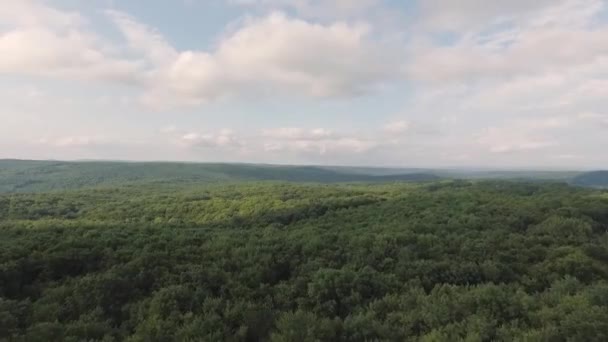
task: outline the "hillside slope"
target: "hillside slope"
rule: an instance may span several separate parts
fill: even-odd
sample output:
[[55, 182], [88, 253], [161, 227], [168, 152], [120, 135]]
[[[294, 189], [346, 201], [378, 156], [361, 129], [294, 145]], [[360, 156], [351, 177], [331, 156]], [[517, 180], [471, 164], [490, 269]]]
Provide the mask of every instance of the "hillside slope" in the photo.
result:
[[573, 178], [571, 183], [575, 185], [588, 187], [607, 188], [608, 186], [608, 171], [596, 171], [584, 173]]
[[344, 182], [426, 181], [439, 179], [435, 175], [427, 173], [415, 173], [388, 175], [378, 175], [351, 173], [310, 166], [279, 166], [244, 164], [211, 164], [150, 162], [140, 163], [118, 162], [82, 162], [0, 160], [0, 192], [29, 192], [74, 189], [95, 186], [110, 186], [131, 183], [174, 183], [203, 182], [272, 181], [309, 182], [327, 183]]

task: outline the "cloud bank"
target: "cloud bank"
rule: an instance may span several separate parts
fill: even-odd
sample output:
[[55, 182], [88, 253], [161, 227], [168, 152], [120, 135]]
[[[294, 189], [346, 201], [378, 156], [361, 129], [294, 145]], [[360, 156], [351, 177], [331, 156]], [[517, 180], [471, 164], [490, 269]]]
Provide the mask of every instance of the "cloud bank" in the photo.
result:
[[[583, 160], [588, 166], [608, 163], [600, 147], [606, 144], [608, 92], [608, 10], [605, 0], [480, 1], [476, 0], [420, 1], [398, 6], [387, 0], [328, 1], [306, 0], [225, 0], [226, 9], [241, 11], [239, 16], [205, 35], [213, 42], [207, 46], [175, 44], [174, 37], [139, 19], [137, 15], [114, 8], [97, 8], [92, 12], [57, 6], [53, 1], [5, 0], [0, 10], [0, 76], [30, 80], [29, 91], [13, 90], [5, 92], [7, 100], [2, 116], [8, 128], [25, 127], [27, 115], [20, 121], [18, 112], [34, 116], [45, 108], [58, 113], [67, 108], [84, 118], [77, 100], [61, 101], [48, 95], [44, 84], [69, 84], [76, 92], [85, 87], [105, 87], [110, 94], [90, 102], [98, 105], [93, 111], [156, 112], [170, 114], [252, 104], [256, 113], [264, 112], [263, 101], [301, 105], [316, 118], [255, 124], [249, 130], [237, 129], [219, 116], [212, 119], [214, 128], [199, 127], [154, 134], [158, 127], [137, 133], [135, 138], [109, 134], [89, 125], [88, 129], [38, 133], [54, 151], [76, 147], [80, 150], [131, 141], [178, 150], [186, 159], [205, 159], [229, 156], [233, 159], [318, 162], [444, 165], [458, 164], [525, 165], [560, 165], [566, 160]], [[318, 109], [328, 103], [344, 104], [341, 111], [361, 112], [356, 106], [370, 100], [363, 124], [319, 118]], [[402, 25], [385, 24], [396, 17], [385, 15], [390, 10], [399, 12]], [[5, 139], [13, 146], [19, 136], [7, 131]], [[400, 108], [384, 109], [384, 102], [400, 103]], [[190, 126], [176, 120], [175, 127]]]

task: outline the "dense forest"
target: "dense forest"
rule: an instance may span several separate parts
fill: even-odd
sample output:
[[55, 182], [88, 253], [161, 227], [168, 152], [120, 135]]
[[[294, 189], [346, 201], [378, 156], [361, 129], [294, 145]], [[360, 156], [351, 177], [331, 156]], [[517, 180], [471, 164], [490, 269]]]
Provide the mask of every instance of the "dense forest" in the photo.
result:
[[572, 179], [572, 183], [579, 186], [591, 187], [602, 188], [608, 188], [608, 171], [596, 171], [592, 172], [589, 172], [578, 175]]
[[97, 161], [79, 162], [45, 161], [0, 160], [0, 192], [35, 192], [85, 188], [95, 186], [118, 186], [135, 183], [144, 184], [155, 183], [159, 184], [188, 183], [192, 182], [203, 183], [229, 183], [252, 181], [280, 181], [330, 183], [343, 182], [371, 182], [436, 180], [441, 178], [427, 170], [409, 169], [342, 168], [311, 166], [288, 166], [245, 164], [193, 163], [143, 162], [119, 162]]
[[438, 181], [425, 183], [305, 184], [270, 182], [212, 183], [148, 183], [35, 193], [0, 193], [0, 341], [470, 341], [608, 341], [608, 192], [573, 187], [559, 183], [496, 181]]
[[[594, 182], [577, 181], [587, 178], [587, 174], [575, 171], [537, 171], [452, 169], [388, 168], [358, 167], [263, 165], [258, 164], [139, 162], [85, 161], [78, 162], [50, 161], [0, 160], [0, 192], [43, 192], [85, 188], [96, 186], [106, 187], [137, 183], [142, 184], [208, 183], [232, 183], [258, 181], [278, 181], [323, 183], [408, 181], [413, 182], [443, 179], [491, 179], [539, 181], [556, 181], [571, 182], [576, 179], [575, 184], [585, 186], [597, 186]], [[604, 185], [608, 186], [608, 182], [604, 180]], [[594, 179], [594, 174], [588, 174]]]

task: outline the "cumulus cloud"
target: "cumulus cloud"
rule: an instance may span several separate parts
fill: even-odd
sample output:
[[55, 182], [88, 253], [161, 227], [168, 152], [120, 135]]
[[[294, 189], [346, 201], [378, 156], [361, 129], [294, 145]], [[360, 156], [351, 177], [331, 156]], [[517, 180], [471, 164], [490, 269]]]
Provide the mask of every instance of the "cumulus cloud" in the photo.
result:
[[283, 128], [267, 129], [263, 131], [262, 136], [269, 138], [289, 140], [323, 140], [335, 138], [335, 136], [332, 131], [323, 128], [319, 128], [308, 130], [302, 128], [292, 127], [285, 127]]
[[[606, 0], [541, 0], [537, 1], [421, 0], [407, 10], [418, 11], [418, 18], [406, 21], [398, 28], [380, 23], [372, 12], [396, 7], [383, 0], [334, 1], [308, 0], [231, 0], [244, 15], [219, 30], [207, 49], [179, 47], [159, 31], [128, 14], [115, 10], [99, 11], [110, 20], [92, 20], [76, 12], [54, 8], [48, 2], [28, 0], [4, 0], [0, 12], [0, 75], [24, 75], [95, 82], [102, 81], [134, 86], [120, 95], [138, 97], [151, 108], [165, 109], [219, 102], [208, 108], [223, 111], [225, 102], [252, 104], [252, 113], [262, 113], [268, 98], [282, 106], [289, 101], [315, 113], [285, 126], [277, 119], [277, 128], [264, 129], [254, 119], [248, 131], [178, 129], [179, 122], [156, 132], [162, 142], [180, 152], [211, 156], [246, 156], [263, 160], [262, 155], [318, 161], [420, 161], [434, 164], [444, 160], [457, 163], [480, 161], [529, 162], [573, 159], [562, 156], [603, 155], [599, 148], [606, 145], [608, 82], [608, 29]], [[321, 112], [313, 103], [322, 98], [349, 98], [382, 92], [382, 97], [370, 97], [371, 101], [340, 102], [340, 112], [362, 105], [379, 125], [355, 132], [345, 128], [351, 122], [340, 122], [321, 129], [312, 119]], [[37, 88], [5, 108], [3, 118], [25, 108], [24, 102], [51, 104], [52, 95], [33, 78]], [[96, 146], [98, 138], [76, 133], [63, 138], [50, 139], [45, 143], [55, 148]], [[113, 91], [94, 95], [99, 101], [83, 99], [90, 107], [116, 103]], [[99, 23], [117, 28], [121, 35], [111, 41]], [[394, 111], [399, 105], [407, 116], [390, 118], [383, 110]], [[209, 120], [216, 126], [223, 126], [221, 116], [213, 117], [210, 109]], [[41, 106], [28, 106], [33, 123]], [[5, 121], [16, 128], [21, 122], [14, 116]]]
[[538, 132], [532, 131], [532, 132], [527, 129], [521, 130], [521, 127], [492, 127], [485, 129], [478, 139], [478, 143], [492, 153], [497, 153], [518, 152], [541, 149], [549, 147], [557, 146], [558, 142], [547, 137], [539, 136]]
[[541, 118], [517, 119], [505, 121], [500, 127], [490, 127], [485, 129], [479, 134], [477, 142], [484, 148], [494, 153], [519, 152], [524, 152], [532, 150], [539, 150], [564, 145], [568, 145], [572, 142], [562, 140], [565, 135], [578, 131], [577, 133], [589, 132], [593, 125], [608, 123], [608, 116], [596, 113], [583, 112], [577, 115], [563, 116], [552, 116]]
[[604, 8], [605, 4], [600, 0], [568, 0], [553, 2], [556, 6], [542, 7], [534, 16], [517, 17], [501, 29], [495, 29], [489, 34], [483, 29], [462, 35], [452, 44], [439, 45], [422, 43], [412, 48], [412, 62], [408, 68], [411, 77], [422, 80], [443, 82], [450, 81], [454, 82], [475, 81], [515, 76], [528, 76], [545, 73], [563, 73], [565, 69], [579, 68], [595, 63], [601, 58], [605, 57], [608, 46], [608, 42], [605, 38], [608, 34], [607, 25], [597, 26], [594, 19]]
[[237, 148], [243, 145], [241, 141], [236, 135], [234, 131], [229, 129], [224, 129], [214, 133], [203, 133], [191, 132], [180, 135], [175, 141], [178, 146], [189, 148]]
[[65, 135], [67, 136], [46, 137], [33, 141], [33, 144], [43, 146], [47, 146], [55, 148], [68, 149], [81, 149], [94, 148], [111, 145], [120, 143], [117, 141], [113, 141], [105, 137], [89, 135]]
[[[587, 155], [606, 142], [597, 129], [604, 127], [602, 114], [608, 97], [608, 40], [608, 26], [601, 16], [606, 10], [606, 2], [596, 0], [575, 0], [527, 2], [484, 2], [479, 4], [478, 13], [467, 8], [476, 2], [463, 0], [446, 3], [445, 13], [430, 8], [426, 18], [429, 30], [452, 30], [453, 34], [442, 40], [430, 35], [413, 42], [409, 52], [408, 74], [416, 83], [416, 96], [410, 105], [412, 111], [421, 112], [431, 116], [449, 118], [449, 127], [441, 149], [457, 152], [456, 147], [467, 150], [471, 160], [498, 161], [503, 164], [558, 163], [560, 155]], [[439, 2], [428, 1], [425, 5], [437, 7]]]
[[315, 24], [293, 18], [276, 11], [266, 17], [246, 20], [236, 29], [226, 34], [213, 51], [181, 51], [172, 62], [158, 67], [150, 85], [152, 89], [147, 98], [149, 103], [170, 101], [187, 104], [195, 104], [245, 94], [295, 94], [314, 97], [350, 96], [362, 94], [395, 77], [399, 62], [390, 48], [381, 49], [369, 38], [370, 27], [363, 24], [350, 24], [339, 22], [328, 25]]
[[387, 143], [382, 137], [373, 134], [368, 136], [364, 134], [350, 133], [346, 132], [336, 133], [323, 128], [309, 129], [290, 127], [282, 128], [266, 129], [262, 131], [263, 145], [264, 151], [272, 153], [282, 152], [287, 153], [293, 153], [311, 156], [315, 155], [320, 156], [336, 156], [352, 154], [363, 154], [371, 151]]
[[350, 137], [343, 138], [324, 140], [299, 140], [277, 141], [266, 142], [264, 146], [265, 152], [287, 152], [320, 155], [339, 155], [358, 154], [367, 152], [381, 145], [378, 141], [361, 139]]
[[86, 24], [86, 20], [77, 13], [59, 11], [38, 2], [27, 0], [6, 0], [0, 7], [0, 23], [9, 28], [0, 31], [0, 73], [37, 75], [53, 77], [104, 80], [127, 82], [132, 82], [140, 69], [140, 64], [136, 61], [125, 60], [113, 55], [109, 46], [103, 39], [89, 30]]
[[185, 151], [211, 151], [234, 152], [243, 150], [250, 142], [246, 141], [246, 137], [241, 136], [235, 131], [227, 128], [213, 131], [196, 130], [192, 129], [186, 130], [174, 125], [168, 125], [159, 129], [157, 138], [164, 142], [164, 144], [172, 146]]
[[292, 17], [280, 12], [274, 12], [266, 16], [241, 20], [219, 38], [217, 44], [209, 50], [177, 50], [157, 30], [138, 21], [128, 14], [113, 10], [105, 12], [125, 38], [126, 47], [116, 42], [109, 42], [94, 32], [81, 14], [54, 9], [40, 2], [10, 0], [0, 8], [0, 22], [9, 28], [0, 32], [0, 73], [24, 74], [90, 80], [111, 80], [135, 84], [143, 90], [143, 103], [163, 109], [181, 105], [194, 105], [232, 97], [282, 94], [312, 97], [356, 96], [367, 92], [395, 78], [395, 70], [401, 62], [395, 50], [387, 46], [381, 46], [371, 38], [371, 27], [363, 23], [334, 22], [326, 24], [314, 23]]
[[368, 136], [350, 132], [335, 133], [323, 128], [307, 129], [295, 127], [271, 128], [262, 130], [258, 133], [252, 132], [238, 132], [228, 129], [224, 129], [214, 132], [187, 131], [171, 125], [160, 129], [160, 133], [167, 138], [167, 142], [180, 148], [192, 151], [221, 151], [265, 160], [266, 155], [277, 156], [283, 156], [287, 154], [308, 158], [323, 157], [342, 157], [357, 154], [361, 155], [370, 152], [376, 148], [390, 143], [378, 135], [372, 134]]
[[32, 0], [4, 0], [0, 9], [0, 20], [5, 24], [15, 25], [21, 27], [33, 27], [50, 26], [59, 29], [67, 29], [75, 27], [82, 26], [86, 23], [86, 19], [76, 12], [70, 11], [62, 11], [42, 4], [38, 1]]
[[54, 143], [56, 146], [63, 147], [68, 147], [89, 146], [98, 143], [99, 139], [93, 137], [83, 136], [77, 136], [73, 137], [66, 137], [57, 139]]
[[116, 10], [107, 10], [106, 13], [114, 22], [126, 39], [132, 51], [140, 54], [155, 65], [162, 65], [173, 62], [177, 57], [178, 53], [158, 31], [139, 22], [134, 18], [127, 14]]

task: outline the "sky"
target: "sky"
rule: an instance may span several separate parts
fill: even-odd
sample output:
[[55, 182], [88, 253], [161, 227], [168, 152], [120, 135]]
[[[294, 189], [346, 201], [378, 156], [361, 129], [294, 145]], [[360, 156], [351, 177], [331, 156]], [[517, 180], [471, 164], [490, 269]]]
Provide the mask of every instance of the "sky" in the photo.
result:
[[0, 158], [81, 160], [88, 159], [222, 162], [413, 167], [464, 167], [572, 169], [608, 168], [608, 0], [115, 0], [0, 0]]

